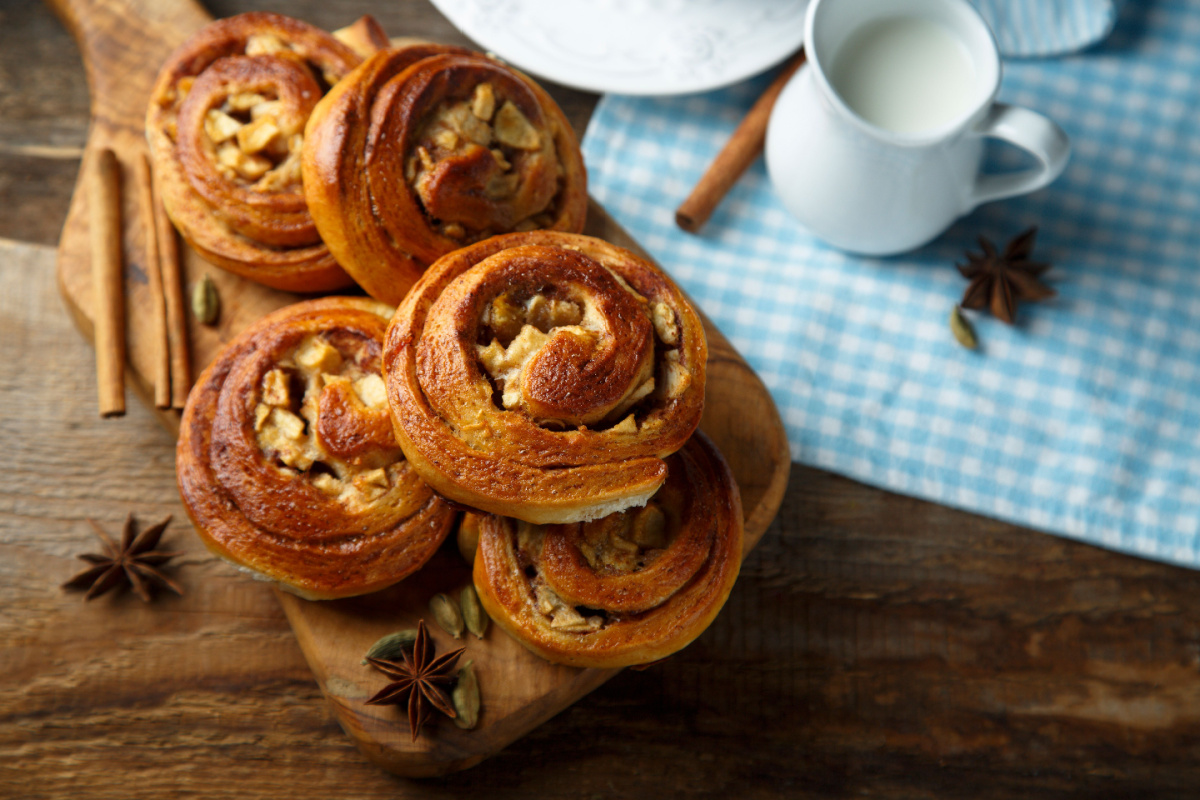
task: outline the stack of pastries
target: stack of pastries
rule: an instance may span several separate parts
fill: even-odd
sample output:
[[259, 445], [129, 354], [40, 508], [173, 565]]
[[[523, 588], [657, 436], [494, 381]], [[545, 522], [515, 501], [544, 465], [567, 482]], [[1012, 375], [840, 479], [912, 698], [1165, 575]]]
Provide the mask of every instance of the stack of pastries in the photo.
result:
[[736, 483], [718, 449], [697, 430], [703, 410], [707, 348], [700, 316], [659, 268], [621, 248], [581, 234], [587, 202], [585, 173], [577, 141], [553, 99], [531, 79], [488, 57], [457, 48], [425, 44], [393, 49], [369, 18], [333, 36], [279, 14], [252, 13], [214, 23], [181, 47], [162, 69], [147, 115], [147, 132], [166, 209], [184, 237], [208, 261], [252, 280], [293, 291], [323, 292], [356, 282], [372, 297], [328, 297], [300, 302], [267, 316], [229, 342], [199, 379], [185, 409], [177, 456], [180, 491], [201, 539], [217, 554], [302, 596], [324, 600], [376, 591], [419, 570], [449, 534], [465, 508], [476, 540], [473, 578], [486, 612], [517, 640], [551, 662], [614, 668], [658, 660], [685, 646], [711, 623], [735, 583], [742, 552], [742, 511]]

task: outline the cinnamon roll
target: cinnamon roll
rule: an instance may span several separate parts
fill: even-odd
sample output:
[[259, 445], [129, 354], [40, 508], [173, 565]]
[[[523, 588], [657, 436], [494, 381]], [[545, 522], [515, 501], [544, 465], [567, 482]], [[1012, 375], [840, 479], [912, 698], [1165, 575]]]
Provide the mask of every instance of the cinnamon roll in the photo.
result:
[[398, 304], [428, 265], [448, 252], [499, 233], [537, 229], [581, 232], [587, 208], [586, 177], [578, 142], [560, 109], [542, 88], [523, 75], [491, 59], [461, 48], [436, 45], [417, 45], [378, 53], [359, 67], [318, 103], [308, 123], [303, 154], [304, 190], [319, 232], [339, 262], [372, 297]]
[[491, 515], [481, 518], [473, 575], [480, 599], [489, 616], [526, 647], [550, 661], [571, 666], [609, 668], [652, 662], [674, 653], [695, 639], [715, 618], [732, 589], [740, 567], [743, 543], [742, 511], [737, 486], [719, 451], [699, 432], [680, 451], [667, 459], [669, 478], [646, 506], [583, 523], [543, 526]]
[[450, 531], [456, 513], [422, 481], [404, 458], [393, 436], [379, 367], [383, 337], [391, 308], [370, 299], [333, 297], [299, 303], [265, 317], [228, 344], [198, 380], [185, 406], [177, 452], [177, 475], [182, 498], [199, 535], [213, 552], [306, 598], [336, 598], [371, 592], [400, 580], [423, 565]]
[[[301, 183], [301, 153], [305, 125], [319, 98], [363, 60], [350, 46], [311, 25], [277, 14], [254, 11], [211, 23], [177, 49], [162, 68], [152, 92], [146, 123], [153, 165], [166, 211], [189, 244], [206, 260], [227, 270], [275, 288], [304, 292], [326, 291], [353, 283], [324, 245], [307, 207]], [[365, 30], [355, 39], [361, 48], [370, 45]], [[365, 27], [378, 38], [377, 23]]]
[[539, 524], [586, 521], [647, 502], [667, 478], [663, 458], [679, 449], [698, 426], [703, 407], [707, 346], [699, 316], [666, 274], [626, 250], [583, 235], [539, 231], [496, 236], [441, 257], [413, 288], [389, 325], [384, 354], [384, 374], [398, 442], [412, 465], [435, 490], [457, 503]]

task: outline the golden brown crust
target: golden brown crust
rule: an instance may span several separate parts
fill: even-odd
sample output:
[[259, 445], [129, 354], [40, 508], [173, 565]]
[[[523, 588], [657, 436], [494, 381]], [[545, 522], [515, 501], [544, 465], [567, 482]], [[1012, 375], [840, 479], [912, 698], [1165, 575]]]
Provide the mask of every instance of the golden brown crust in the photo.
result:
[[361, 58], [365, 60], [380, 51], [392, 46], [386, 33], [378, 21], [370, 15], [364, 15], [350, 25], [332, 32], [334, 37], [351, 48]]
[[645, 509], [619, 513], [592, 523], [539, 527], [496, 516], [482, 517], [473, 575], [480, 600], [491, 618], [530, 650], [552, 662], [581, 667], [613, 668], [647, 663], [666, 657], [690, 643], [712, 622], [730, 593], [739, 571], [743, 541], [742, 512], [737, 486], [719, 451], [699, 432], [680, 451], [668, 459], [670, 478]]
[[537, 231], [499, 236], [453, 252], [436, 262], [408, 295], [389, 326], [384, 355], [384, 375], [399, 444], [414, 467], [442, 495], [470, 507], [539, 524], [586, 520], [647, 501], [666, 478], [665, 457], [680, 448], [699, 424], [703, 403], [707, 349], [700, 318], [676, 286], [656, 267], [611, 244], [583, 235]]
[[219, 267], [275, 288], [304, 292], [326, 291], [346, 286], [352, 282], [321, 241], [307, 208], [300, 182], [300, 153], [305, 122], [323, 91], [362, 61], [351, 48], [315, 27], [276, 13], [251, 12], [211, 23], [178, 48], [160, 70], [147, 112], [146, 125], [153, 165], [166, 211], [189, 244], [204, 258]]
[[340, 263], [374, 298], [398, 304], [428, 265], [451, 250], [498, 233], [533, 228], [581, 232], [587, 207], [586, 176], [579, 147], [568, 122], [550, 96], [529, 78], [489, 58], [461, 48], [423, 44], [380, 52], [357, 68], [319, 103], [308, 124], [303, 155], [304, 188], [319, 231]]
[[378, 373], [381, 344], [391, 308], [370, 299], [334, 297], [300, 303], [267, 316], [230, 342], [198, 380], [185, 407], [177, 451], [177, 476], [184, 503], [204, 543], [216, 553], [309, 598], [335, 598], [367, 593], [397, 582], [424, 564], [451, 529], [456, 513], [427, 486], [404, 460], [391, 432], [385, 394]]

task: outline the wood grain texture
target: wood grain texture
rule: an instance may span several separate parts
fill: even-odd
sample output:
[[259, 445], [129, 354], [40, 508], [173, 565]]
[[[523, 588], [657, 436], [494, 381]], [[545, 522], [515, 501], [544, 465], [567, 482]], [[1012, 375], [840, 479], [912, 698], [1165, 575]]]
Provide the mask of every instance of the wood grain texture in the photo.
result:
[[[703, 636], [675, 657], [644, 672], [624, 671], [490, 760], [445, 779], [418, 781], [395, 779], [362, 758], [331, 715], [272, 591], [208, 554], [188, 530], [173, 482], [173, 440], [139, 403], [120, 421], [94, 418], [93, 354], [64, 313], [53, 279], [54, 251], [0, 243], [0, 435], [6, 443], [6, 479], [0, 486], [0, 797], [9, 798], [278, 798], [297, 788], [321, 798], [589, 798], [593, 797], [834, 798], [1192, 797], [1200, 775], [1200, 576], [894, 495], [815, 470], [794, 468], [782, 511], [748, 561], [723, 613]], [[78, 569], [74, 554], [94, 547], [86, 516], [115, 531], [130, 508], [145, 520], [176, 514], [163, 544], [187, 551], [175, 572], [187, 595], [165, 595], [149, 607], [129, 592], [87, 603], [57, 587]]]
[[[186, 529], [172, 478], [173, 441], [136, 402], [122, 420], [96, 420], [93, 352], [68, 320], [54, 284], [54, 252], [0, 243], [0, 427], [6, 454], [0, 506], [0, 798], [279, 798], [298, 790], [319, 798], [588, 798], [599, 797], [800, 798], [1192, 798], [1200, 776], [1200, 576], [880, 491], [818, 470], [794, 466], [780, 515], [747, 562], [727, 606], [709, 631], [681, 654], [645, 672], [623, 672], [492, 759], [446, 779], [411, 781], [393, 778], [364, 759], [334, 721], [271, 591], [209, 557]], [[87, 126], [86, 85], [77, 49], [45, 5], [11, 0], [0, 5], [0, 235], [54, 244], [65, 219]], [[166, 597], [147, 608], [131, 593], [84, 603], [56, 586], [79, 569], [73, 554], [93, 548], [87, 515], [116, 530], [129, 508], [145, 520], [176, 514], [164, 544], [183, 547], [185, 598]], [[393, 31], [403, 23], [443, 41], [453, 29], [425, 1], [340, 3], [352, 15], [370, 9]], [[340, 21], [339, 3], [222, 1], [208, 6], [222, 15], [268, 6], [328, 25]], [[550, 87], [573, 121], [571, 103]]]
[[[280, 597], [304, 653], [344, 728], [372, 760], [391, 771], [408, 776], [436, 775], [472, 766], [520, 737], [611, 677], [616, 672], [568, 669], [549, 664], [499, 633], [469, 650], [487, 690], [487, 706], [476, 729], [465, 733], [446, 725], [438, 735], [411, 739], [402, 714], [393, 706], [365, 706], [363, 701], [383, 685], [379, 677], [359, 663], [363, 653], [383, 634], [415, 626], [433, 592], [459, 589], [470, 579], [458, 558], [425, 568], [423, 579], [408, 579], [400, 589], [349, 601], [311, 603], [281, 592]], [[144, 109], [166, 46], [180, 43], [205, 20], [191, 0], [53, 0], [79, 42], [92, 91], [94, 126], [85, 151], [89, 163], [111, 146], [131, 165], [143, 158]], [[779, 508], [791, 464], [781, 420], [765, 387], [723, 336], [706, 320], [709, 360], [703, 428], [726, 456], [740, 487], [746, 515], [746, 547], [755, 545]], [[298, 295], [272, 290], [210, 266], [180, 241], [180, 261], [189, 287], [207, 273], [218, 288], [223, 312], [216, 328], [203, 327], [188, 315], [192, 361], [197, 374], [213, 360], [222, 345], [265, 314], [302, 298]], [[147, 234], [133, 194], [132, 213], [123, 216], [126, 253], [141, 254], [143, 265], [128, 270], [129, 379], [143, 398], [153, 396], [157, 348], [145, 259]], [[98, 334], [95, 282], [82, 233], [99, 214], [83, 182], [68, 215], [59, 246], [58, 278], [67, 307], [89, 339]], [[595, 201], [589, 203], [586, 232], [647, 256]], [[143, 52], [133, 42], [123, 45], [126, 30], [150, 31], [159, 38]], [[176, 412], [159, 410], [158, 415], [173, 432], [179, 426]]]

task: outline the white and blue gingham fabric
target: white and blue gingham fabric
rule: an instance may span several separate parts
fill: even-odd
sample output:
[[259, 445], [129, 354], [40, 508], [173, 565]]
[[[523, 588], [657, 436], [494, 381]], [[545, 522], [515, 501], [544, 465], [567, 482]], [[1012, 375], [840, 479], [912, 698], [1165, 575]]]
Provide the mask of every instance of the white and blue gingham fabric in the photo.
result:
[[1009, 56], [1043, 56], [1079, 50], [1105, 38], [1112, 30], [1118, 11], [1116, 0], [971, 0], [992, 28], [1001, 52]]
[[[1110, 36], [1085, 50], [1054, 59], [1006, 61], [1000, 98], [1044, 112], [1065, 127], [1074, 147], [1064, 175], [1045, 191], [984, 206], [916, 253], [885, 259], [855, 257], [829, 249], [802, 231], [775, 198], [760, 160], [737, 184], [699, 237], [683, 233], [674, 225], [674, 212], [767, 82], [769, 76], [719, 92], [674, 98], [604, 97], [583, 140], [592, 193], [688, 291], [762, 376], [782, 413], [795, 460], [885, 488], [1147, 557], [1200, 567], [1200, 3], [1188, 0], [1125, 3]], [[978, 351], [966, 351], [950, 335], [946, 318], [967, 284], [953, 266], [981, 233], [1000, 244], [1034, 223], [1040, 227], [1034, 257], [1055, 264], [1045, 277], [1059, 295], [1048, 302], [1022, 305], [1012, 328], [987, 315], [968, 312], [982, 343]]]

